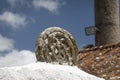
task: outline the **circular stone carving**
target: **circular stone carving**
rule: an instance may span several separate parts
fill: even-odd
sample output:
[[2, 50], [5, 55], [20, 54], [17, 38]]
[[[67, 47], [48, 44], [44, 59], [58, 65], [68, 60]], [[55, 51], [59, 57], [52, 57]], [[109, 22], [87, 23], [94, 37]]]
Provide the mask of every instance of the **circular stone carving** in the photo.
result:
[[49, 28], [42, 32], [39, 37], [36, 43], [36, 50], [35, 50], [37, 61], [47, 62], [52, 63], [62, 64], [73, 65], [75, 64], [78, 51], [77, 45], [76, 45], [75, 41], [69, 32], [61, 28], [57, 27], [53, 27]]

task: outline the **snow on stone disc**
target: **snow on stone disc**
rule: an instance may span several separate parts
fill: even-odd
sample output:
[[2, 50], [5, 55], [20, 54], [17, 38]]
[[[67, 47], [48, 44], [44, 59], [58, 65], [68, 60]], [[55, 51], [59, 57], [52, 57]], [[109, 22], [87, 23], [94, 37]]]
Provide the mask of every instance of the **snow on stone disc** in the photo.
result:
[[74, 65], [75, 64], [78, 51], [75, 41], [69, 32], [61, 28], [57, 27], [53, 27], [49, 28], [42, 32], [39, 37], [36, 43], [36, 55], [37, 61], [46, 62], [60, 64]]

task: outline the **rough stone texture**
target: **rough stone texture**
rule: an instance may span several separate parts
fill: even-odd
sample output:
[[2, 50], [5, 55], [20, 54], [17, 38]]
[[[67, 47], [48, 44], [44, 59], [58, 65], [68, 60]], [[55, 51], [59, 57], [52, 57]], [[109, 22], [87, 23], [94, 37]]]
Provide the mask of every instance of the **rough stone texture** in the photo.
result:
[[36, 55], [37, 61], [39, 61], [53, 63], [61, 64], [74, 65], [76, 61], [76, 59], [78, 52], [77, 46], [73, 38], [69, 32], [63, 29], [56, 27], [52, 27], [50, 28], [49, 28], [42, 32], [39, 37], [36, 43]]
[[100, 77], [105, 78], [105, 80], [120, 80], [120, 43], [116, 44], [109, 44], [102, 46], [95, 46], [91, 48], [85, 48], [80, 50], [79, 52], [78, 59], [77, 63], [78, 67], [85, 71], [89, 73]]
[[120, 42], [120, 38], [119, 34], [120, 36], [119, 21], [119, 0], [94, 0], [95, 2], [95, 26], [97, 27], [98, 31], [96, 33], [95, 37], [96, 45], [102, 45], [114, 43], [113, 44]]

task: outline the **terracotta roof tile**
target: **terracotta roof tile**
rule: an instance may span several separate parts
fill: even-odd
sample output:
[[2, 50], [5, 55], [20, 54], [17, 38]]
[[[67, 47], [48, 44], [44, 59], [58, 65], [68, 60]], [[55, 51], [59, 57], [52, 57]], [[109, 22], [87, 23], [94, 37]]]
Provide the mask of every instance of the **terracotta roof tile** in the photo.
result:
[[78, 67], [87, 72], [94, 75], [104, 78], [107, 80], [120, 80], [120, 43], [116, 44], [110, 44], [102, 46], [96, 46], [91, 48], [81, 49], [79, 52], [78, 58], [77, 61], [78, 59], [77, 63]]

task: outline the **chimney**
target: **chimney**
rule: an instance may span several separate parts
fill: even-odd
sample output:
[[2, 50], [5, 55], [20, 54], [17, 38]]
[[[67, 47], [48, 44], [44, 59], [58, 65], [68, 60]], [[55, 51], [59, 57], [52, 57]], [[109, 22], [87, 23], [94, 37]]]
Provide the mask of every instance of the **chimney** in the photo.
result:
[[97, 31], [95, 35], [95, 45], [100, 46], [98, 45], [113, 44], [120, 42], [120, 36], [119, 32], [120, 34], [119, 23], [119, 0], [94, 0], [95, 10], [95, 25], [98, 30]]

